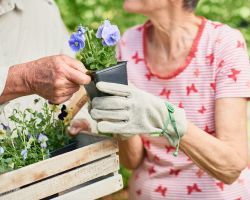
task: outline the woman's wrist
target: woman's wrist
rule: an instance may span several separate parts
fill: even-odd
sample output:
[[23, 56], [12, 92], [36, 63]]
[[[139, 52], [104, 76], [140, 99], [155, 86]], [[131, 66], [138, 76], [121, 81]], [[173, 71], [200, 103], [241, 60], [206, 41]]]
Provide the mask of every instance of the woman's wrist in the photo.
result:
[[144, 155], [144, 147], [140, 136], [139, 135], [135, 135], [126, 140], [118, 140], [119, 148], [119, 154], [121, 162], [124, 166], [130, 169], [135, 169], [139, 166], [143, 159]]
[[165, 102], [165, 111], [164, 116], [165, 120], [163, 123], [162, 133], [167, 139], [170, 145], [176, 148], [176, 150], [173, 155], [176, 156], [177, 156], [179, 151], [180, 141], [183, 136], [187, 131], [187, 125], [188, 123], [186, 117], [185, 110], [181, 108], [175, 106], [168, 102]]
[[26, 74], [26, 68], [25, 64], [22, 64], [18, 65], [10, 66], [7, 78], [5, 87], [3, 93], [3, 95], [9, 96], [10, 95], [15, 95], [22, 96], [31, 94], [31, 91], [29, 87], [28, 87]]

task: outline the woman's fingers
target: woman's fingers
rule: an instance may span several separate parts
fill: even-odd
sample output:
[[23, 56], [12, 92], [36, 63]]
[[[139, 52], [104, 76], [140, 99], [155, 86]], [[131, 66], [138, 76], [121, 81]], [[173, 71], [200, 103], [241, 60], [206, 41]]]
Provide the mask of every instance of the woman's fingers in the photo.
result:
[[89, 76], [84, 73], [69, 66], [65, 67], [66, 72], [65, 75], [68, 80], [74, 83], [79, 85], [83, 85], [88, 84], [91, 80], [90, 76]]
[[71, 123], [70, 127], [68, 129], [69, 134], [73, 135], [77, 135], [78, 133], [82, 131], [86, 131], [90, 132], [91, 130], [90, 125], [87, 120], [83, 119], [76, 119], [78, 120], [73, 120]]
[[66, 64], [67, 64], [73, 68], [83, 73], [86, 73], [87, 71], [82, 62], [79, 61], [71, 57], [67, 56], [64, 56], [62, 57]]

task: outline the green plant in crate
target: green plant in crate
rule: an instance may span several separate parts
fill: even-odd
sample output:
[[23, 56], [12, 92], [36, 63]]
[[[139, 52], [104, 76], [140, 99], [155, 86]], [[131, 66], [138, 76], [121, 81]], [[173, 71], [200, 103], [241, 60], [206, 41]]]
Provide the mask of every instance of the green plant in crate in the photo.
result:
[[[37, 162], [46, 159], [50, 157], [50, 153], [66, 145], [70, 142], [72, 138], [65, 133], [68, 125], [64, 119], [67, 115], [65, 106], [62, 106], [61, 110], [60, 110], [59, 106], [54, 105], [50, 105], [47, 103], [43, 103], [41, 111], [31, 110], [33, 109], [28, 108], [24, 110], [14, 109], [12, 115], [8, 117], [13, 128], [11, 129], [8, 125], [1, 123], [2, 128], [0, 131], [0, 174], [23, 167]], [[40, 100], [35, 100], [36, 105]], [[58, 111], [61, 111], [59, 114], [58, 115]]]

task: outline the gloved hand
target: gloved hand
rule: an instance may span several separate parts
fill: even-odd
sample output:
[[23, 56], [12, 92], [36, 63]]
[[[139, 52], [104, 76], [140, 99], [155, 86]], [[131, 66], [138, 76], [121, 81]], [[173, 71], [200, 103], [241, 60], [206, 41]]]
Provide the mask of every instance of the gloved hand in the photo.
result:
[[93, 119], [98, 120], [97, 128], [100, 133], [126, 134], [125, 135], [143, 134], [147, 133], [153, 135], [164, 135], [172, 146], [179, 148], [179, 142], [181, 137], [185, 134], [187, 127], [187, 122], [184, 109], [179, 108], [157, 97], [133, 87], [125, 85], [104, 82], [100, 82], [96, 85], [99, 91], [113, 95], [114, 96], [95, 97], [92, 102], [92, 108], [90, 113]]

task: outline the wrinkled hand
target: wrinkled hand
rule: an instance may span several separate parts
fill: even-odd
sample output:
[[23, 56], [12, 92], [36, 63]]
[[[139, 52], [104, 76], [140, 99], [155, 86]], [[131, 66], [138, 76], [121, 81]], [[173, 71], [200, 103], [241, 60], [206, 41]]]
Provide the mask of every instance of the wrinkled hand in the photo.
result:
[[177, 146], [181, 137], [185, 134], [187, 127], [187, 122], [184, 110], [177, 107], [157, 97], [133, 87], [119, 84], [101, 82], [97, 83], [97, 88], [101, 91], [115, 96], [96, 97], [92, 100], [92, 109], [90, 113], [93, 119], [99, 120], [97, 126], [99, 132], [106, 133], [133, 135], [145, 133], [166, 136], [169, 142], [173, 146]]
[[84, 131], [91, 132], [91, 128], [89, 122], [85, 119], [75, 119], [77, 120], [73, 120], [71, 123], [69, 129], [68, 127], [68, 131], [70, 135], [77, 135], [79, 132]]
[[53, 56], [42, 58], [38, 60], [23, 64], [24, 74], [25, 83], [29, 89], [29, 94], [37, 94], [48, 100], [52, 103], [59, 104], [69, 100], [74, 93], [79, 90], [79, 86], [86, 84], [90, 82], [90, 77], [84, 73], [87, 71], [84, 67], [82, 63], [70, 57], [63, 55], [59, 55], [57, 56]]

